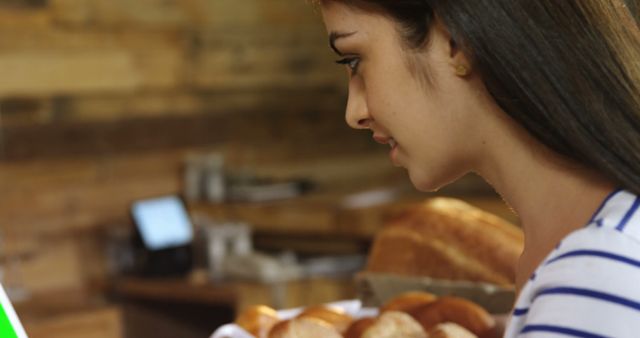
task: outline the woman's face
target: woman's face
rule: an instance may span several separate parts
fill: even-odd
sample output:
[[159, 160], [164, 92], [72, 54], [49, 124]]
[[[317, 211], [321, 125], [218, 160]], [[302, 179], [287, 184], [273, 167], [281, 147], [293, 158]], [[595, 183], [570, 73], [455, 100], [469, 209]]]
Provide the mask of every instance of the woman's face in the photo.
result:
[[457, 67], [461, 65], [469, 66], [466, 59], [451, 42], [445, 30], [437, 24], [431, 31], [428, 45], [416, 51], [405, 46], [394, 21], [377, 11], [358, 9], [337, 1], [328, 0], [322, 4], [323, 18], [334, 49], [349, 73], [349, 96], [346, 112], [347, 123], [353, 128], [371, 130], [376, 141], [391, 145], [390, 156], [393, 163], [406, 168], [414, 185], [420, 190], [427, 191], [435, 190], [474, 169], [483, 144], [482, 121], [478, 116], [486, 95], [483, 84], [472, 74], [460, 74]]

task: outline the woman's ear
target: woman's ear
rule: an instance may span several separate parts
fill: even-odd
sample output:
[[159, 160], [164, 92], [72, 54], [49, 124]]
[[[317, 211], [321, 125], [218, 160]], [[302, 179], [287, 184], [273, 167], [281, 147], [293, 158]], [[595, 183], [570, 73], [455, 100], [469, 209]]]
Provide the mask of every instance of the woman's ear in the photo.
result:
[[471, 64], [466, 56], [457, 43], [453, 37], [449, 37], [449, 42], [450, 54], [449, 52], [450, 59], [450, 63], [454, 71], [457, 76], [464, 77], [470, 74], [472, 70]]
[[459, 43], [452, 37], [447, 28], [439, 18], [436, 18], [434, 25], [435, 31], [439, 36], [440, 42], [446, 43], [448, 63], [456, 76], [464, 77], [470, 74], [472, 70], [472, 64], [464, 53]]

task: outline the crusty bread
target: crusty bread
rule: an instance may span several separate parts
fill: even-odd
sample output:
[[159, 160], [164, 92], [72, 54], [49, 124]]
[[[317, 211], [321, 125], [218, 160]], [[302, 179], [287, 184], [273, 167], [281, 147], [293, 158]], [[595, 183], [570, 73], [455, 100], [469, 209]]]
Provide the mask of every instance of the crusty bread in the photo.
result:
[[281, 322], [274, 326], [268, 336], [270, 338], [342, 338], [342, 335], [330, 324], [320, 319], [308, 317], [298, 318]]
[[279, 321], [278, 312], [267, 306], [259, 305], [248, 308], [237, 317], [236, 323], [258, 338], [386, 338], [496, 338], [495, 331], [496, 323], [492, 316], [477, 304], [462, 298], [452, 297], [438, 297], [430, 293], [418, 291], [404, 293], [391, 299], [381, 307], [379, 316], [355, 320], [343, 310], [326, 305], [318, 305], [305, 308], [295, 318]]
[[427, 292], [415, 291], [410, 291], [397, 296], [388, 301], [380, 307], [380, 312], [395, 311], [410, 313], [414, 310], [420, 307], [435, 301], [439, 298], [435, 295]]
[[280, 320], [276, 310], [264, 305], [256, 305], [248, 308], [240, 313], [235, 322], [238, 325], [257, 338], [266, 338], [272, 327]]
[[523, 235], [520, 229], [498, 217], [483, 211], [457, 199], [447, 198], [433, 198], [409, 210], [405, 214], [389, 223], [376, 237], [368, 259], [367, 272], [388, 273], [415, 276], [427, 276], [441, 279], [486, 282], [502, 285], [513, 285], [515, 277], [515, 267], [524, 245]]
[[426, 332], [429, 332], [440, 324], [447, 323], [454, 323], [463, 327], [477, 336], [483, 338], [495, 338], [495, 333], [496, 323], [493, 317], [479, 305], [465, 299], [454, 297], [441, 297], [436, 301], [423, 306], [412, 311], [411, 315], [420, 323]]
[[376, 318], [372, 317], [365, 317], [354, 321], [349, 327], [344, 334], [344, 338], [361, 338], [365, 331], [370, 327], [376, 322]]
[[443, 323], [439, 324], [429, 331], [428, 337], [431, 338], [478, 338], [477, 336], [463, 327], [457, 324], [453, 323]]
[[347, 314], [342, 310], [335, 308], [319, 305], [321, 306], [312, 306], [305, 309], [297, 318], [315, 318], [323, 320], [330, 324], [334, 327], [341, 333], [345, 332], [350, 325], [353, 321], [353, 318]]
[[384, 313], [362, 334], [361, 338], [427, 338], [427, 334], [420, 324], [408, 314], [401, 312], [393, 311], [389, 311]]

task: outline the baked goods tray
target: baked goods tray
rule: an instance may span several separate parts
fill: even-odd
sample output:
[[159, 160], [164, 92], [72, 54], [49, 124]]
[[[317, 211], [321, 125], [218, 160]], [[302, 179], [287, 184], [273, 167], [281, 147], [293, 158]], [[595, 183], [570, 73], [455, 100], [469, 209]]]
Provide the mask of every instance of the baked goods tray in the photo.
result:
[[[358, 319], [364, 317], [374, 317], [378, 315], [378, 308], [364, 307], [360, 300], [344, 300], [325, 304], [327, 306], [340, 309], [355, 319]], [[212, 338], [256, 338], [236, 324], [227, 324], [220, 327], [209, 337]], [[302, 312], [305, 309], [301, 307], [299, 308], [287, 309], [278, 311], [278, 317], [282, 320], [286, 320], [294, 318]]]
[[480, 305], [492, 314], [503, 314], [511, 312], [515, 297], [514, 289], [491, 284], [462, 281], [451, 281], [422, 277], [412, 277], [378, 273], [362, 272], [356, 276], [356, 289], [363, 306], [370, 307], [377, 307], [394, 297], [408, 291], [425, 291], [440, 296], [454, 296], [464, 298]]

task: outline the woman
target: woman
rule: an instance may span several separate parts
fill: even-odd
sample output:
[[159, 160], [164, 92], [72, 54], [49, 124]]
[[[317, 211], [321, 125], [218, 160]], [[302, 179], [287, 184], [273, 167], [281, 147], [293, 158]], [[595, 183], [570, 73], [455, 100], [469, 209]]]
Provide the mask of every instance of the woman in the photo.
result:
[[636, 337], [640, 335], [640, 220], [640, 68], [640, 33], [627, 7], [617, 0], [320, 0], [320, 5], [333, 50], [341, 57], [337, 62], [346, 65], [349, 73], [349, 97], [346, 110], [347, 123], [354, 128], [370, 130], [376, 142], [391, 145], [390, 159], [397, 165], [406, 168], [413, 184], [421, 191], [433, 191], [467, 173], [476, 172], [490, 183], [519, 215], [525, 234], [525, 248], [517, 268], [518, 299], [506, 332], [506, 337]]

